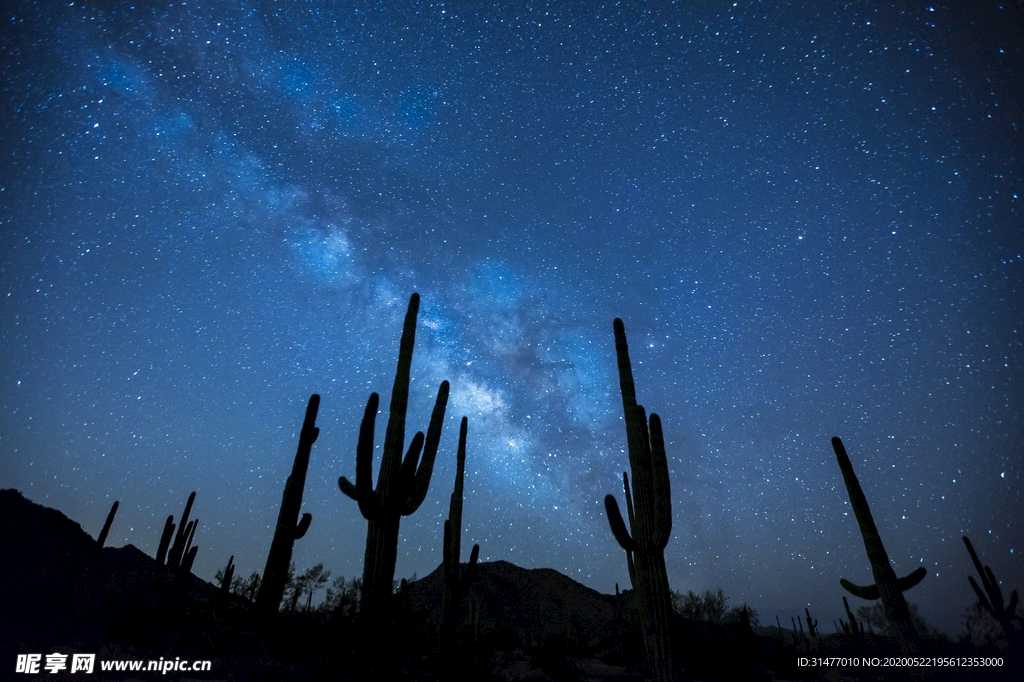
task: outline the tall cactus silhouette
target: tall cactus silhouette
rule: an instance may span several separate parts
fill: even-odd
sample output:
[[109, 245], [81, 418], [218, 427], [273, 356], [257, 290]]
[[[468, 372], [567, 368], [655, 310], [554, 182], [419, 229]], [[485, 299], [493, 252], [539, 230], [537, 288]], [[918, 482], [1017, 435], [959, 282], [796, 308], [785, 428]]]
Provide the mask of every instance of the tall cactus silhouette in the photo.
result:
[[380, 617], [392, 593], [397, 553], [400, 519], [415, 512], [423, 502], [429, 486], [440, 438], [449, 392], [449, 382], [441, 382], [425, 440], [422, 432], [417, 432], [410, 443], [406, 456], [402, 458], [410, 380], [410, 373], [420, 295], [414, 293], [410, 298], [400, 343], [399, 357], [392, 393], [382, 459], [375, 490], [372, 479], [372, 460], [374, 444], [374, 429], [379, 400], [377, 392], [370, 395], [361, 423], [357, 447], [355, 485], [344, 477], [339, 478], [339, 487], [344, 494], [356, 500], [368, 526], [364, 563], [361, 609], [371, 618]]
[[288, 477], [285, 486], [277, 524], [256, 601], [256, 608], [265, 615], [273, 614], [278, 611], [284, 590], [295, 541], [302, 538], [310, 526], [312, 515], [304, 512], [300, 521], [299, 516], [311, 449], [319, 434], [319, 429], [315, 425], [321, 397], [314, 393], [309, 399], [300, 433], [298, 446], [291, 473]]
[[881, 600], [884, 613], [901, 648], [907, 653], [916, 647], [918, 639], [903, 592], [917, 585], [927, 575], [927, 568], [920, 567], [903, 578], [897, 578], [881, 539], [871, 513], [870, 508], [852, 466], [850, 459], [840, 438], [834, 436], [831, 441], [860, 530], [871, 566], [875, 583], [869, 586], [858, 586], [845, 579], [840, 580], [842, 587], [855, 596], [868, 600]]
[[[670, 636], [671, 598], [664, 558], [664, 550], [671, 535], [672, 521], [669, 472], [661, 421], [657, 414], [651, 414], [649, 423], [643, 407], [637, 404], [635, 387], [623, 322], [617, 318], [613, 324], [621, 393], [627, 434], [628, 456], [632, 473], [632, 501], [635, 509], [629, 510], [630, 528], [626, 527], [614, 495], [605, 496], [605, 507], [613, 535], [628, 555], [632, 553], [633, 573], [632, 579], [639, 598], [642, 634], [648, 663], [655, 682], [667, 682], [676, 678]], [[627, 491], [627, 506], [631, 500]]]
[[445, 586], [441, 626], [442, 649], [448, 653], [447, 658], [454, 666], [457, 662], [454, 655], [457, 648], [458, 634], [458, 617], [462, 600], [473, 580], [479, 553], [479, 545], [475, 544], [472, 549], [468, 566], [463, 570], [460, 564], [464, 480], [467, 434], [467, 417], [462, 417], [457, 454], [457, 469], [454, 489], [450, 499], [449, 516], [444, 525], [443, 565]]

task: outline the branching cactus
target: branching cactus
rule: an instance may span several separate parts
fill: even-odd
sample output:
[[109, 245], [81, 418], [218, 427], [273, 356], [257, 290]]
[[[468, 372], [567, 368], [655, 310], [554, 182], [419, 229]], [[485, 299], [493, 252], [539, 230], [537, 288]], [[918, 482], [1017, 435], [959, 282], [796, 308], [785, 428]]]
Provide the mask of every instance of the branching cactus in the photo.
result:
[[1017, 614], [1018, 598], [1018, 591], [1013, 589], [1008, 603], [1005, 603], [1002, 591], [991, 568], [987, 566], [983, 566], [969, 539], [963, 535], [964, 542], [982, 582], [981, 588], [972, 576], [968, 576], [969, 582], [983, 608], [1000, 624], [1010, 647], [1016, 649], [1024, 643], [1024, 632], [1014, 627], [1014, 621], [1024, 627], [1024, 620]]
[[[165, 565], [177, 572], [190, 573], [198, 551], [198, 547], [193, 545], [198, 519], [188, 521], [196, 494], [194, 490], [190, 495], [175, 533], [174, 515], [169, 515], [165, 523], [157, 553], [156, 560], [158, 564]], [[173, 545], [171, 542], [173, 536]]]
[[897, 578], [879, 534], [865, 496], [852, 467], [850, 459], [840, 438], [834, 437], [831, 442], [838, 461], [855, 515], [859, 525], [875, 583], [869, 586], [858, 586], [845, 579], [840, 580], [842, 587], [855, 596], [868, 600], [881, 600], [885, 616], [892, 629], [903, 652], [914, 651], [918, 642], [918, 636], [912, 622], [910, 612], [902, 593], [920, 583], [927, 573], [927, 568], [921, 567], [902, 578]]
[[356, 461], [356, 479], [354, 484], [344, 477], [339, 478], [339, 486], [343, 493], [356, 500], [368, 526], [364, 565], [361, 610], [371, 618], [381, 618], [392, 593], [401, 516], [409, 516], [418, 509], [427, 494], [441, 433], [449, 392], [449, 383], [445, 380], [440, 385], [426, 437], [420, 431], [414, 436], [403, 460], [406, 417], [409, 393], [411, 364], [420, 296], [414, 293], [410, 300], [404, 323], [380, 468], [375, 490], [372, 479], [372, 461], [374, 445], [374, 429], [379, 400], [378, 393], [371, 394], [360, 425]]
[[265, 615], [272, 615], [278, 611], [284, 590], [295, 541], [302, 538], [310, 526], [312, 515], [305, 512], [299, 520], [306, 476], [312, 446], [320, 433], [315, 424], [321, 397], [315, 393], [309, 399], [299, 437], [299, 442], [291, 473], [286, 481], [277, 524], [256, 601], [256, 608]]
[[457, 469], [454, 489], [450, 499], [449, 516], [444, 525], [443, 563], [445, 586], [441, 628], [442, 649], [448, 652], [450, 661], [454, 656], [458, 639], [458, 617], [462, 600], [472, 583], [479, 554], [479, 545], [475, 544], [472, 549], [468, 566], [463, 570], [460, 563], [461, 551], [461, 536], [467, 432], [467, 420], [464, 416], [461, 421], [457, 456]]
[[806, 621], [808, 626], [808, 632], [810, 638], [817, 638], [818, 634], [817, 629], [819, 621], [817, 619], [813, 619], [809, 613], [809, 609], [805, 608]]
[[[633, 584], [639, 597], [642, 634], [648, 663], [655, 682], [665, 682], [676, 679], [670, 636], [671, 598], [664, 558], [664, 550], [671, 535], [672, 519], [668, 465], [660, 418], [653, 413], [648, 422], [643, 406], [638, 406], [623, 321], [617, 318], [613, 323], [620, 384], [627, 434], [628, 454], [632, 476], [632, 498], [627, 493], [627, 510], [631, 526], [627, 529], [614, 496], [606, 495], [605, 506], [612, 532], [622, 548], [633, 557]], [[631, 514], [629, 508], [631, 499], [635, 506]]]
[[107, 538], [113, 521], [119, 506], [119, 501], [114, 501], [106, 519], [103, 527], [97, 539], [97, 543], [99, 548], [103, 547]]

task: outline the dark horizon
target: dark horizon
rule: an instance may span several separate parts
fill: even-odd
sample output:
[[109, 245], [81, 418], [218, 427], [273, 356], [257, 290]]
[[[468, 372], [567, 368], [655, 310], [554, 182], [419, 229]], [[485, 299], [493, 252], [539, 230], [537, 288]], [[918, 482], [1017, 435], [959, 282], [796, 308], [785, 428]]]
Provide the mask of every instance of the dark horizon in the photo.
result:
[[239, 576], [263, 570], [307, 399], [323, 396], [302, 507], [314, 520], [293, 554], [300, 571], [321, 562], [336, 576], [361, 576], [366, 524], [336, 480], [354, 476], [358, 422], [370, 392], [380, 392], [385, 418], [406, 301], [414, 290], [422, 295], [407, 435], [425, 429], [437, 386], [449, 379], [452, 392], [430, 490], [420, 511], [402, 521], [396, 578], [427, 575], [439, 565], [460, 418], [469, 417], [463, 547], [481, 544], [480, 560], [554, 569], [605, 594], [628, 584], [625, 560], [608, 527], [602, 498], [621, 495], [626, 443], [615, 369], [612, 319], [626, 322], [640, 402], [663, 419], [671, 478], [674, 527], [665, 558], [674, 591], [724, 590], [730, 605], [750, 604], [767, 625], [810, 610], [826, 633], [843, 614], [841, 579], [870, 584], [871, 571], [829, 439], [843, 438], [897, 574], [927, 568], [928, 576], [905, 595], [930, 624], [956, 637], [973, 596], [965, 534], [1009, 590], [1022, 588], [1022, 433], [1021, 6], [774, 8], [739, 3], [623, 7], [568, 3], [474, 9], [438, 4], [358, 4], [349, 12], [213, 3], [154, 12], [119, 3], [38, 3], [12, 8], [2, 33], [5, 166], [0, 177], [0, 484], [61, 511], [95, 537], [114, 499], [121, 505], [106, 545], [133, 544], [153, 556], [165, 520], [196, 490], [197, 575], [209, 581], [233, 553]]

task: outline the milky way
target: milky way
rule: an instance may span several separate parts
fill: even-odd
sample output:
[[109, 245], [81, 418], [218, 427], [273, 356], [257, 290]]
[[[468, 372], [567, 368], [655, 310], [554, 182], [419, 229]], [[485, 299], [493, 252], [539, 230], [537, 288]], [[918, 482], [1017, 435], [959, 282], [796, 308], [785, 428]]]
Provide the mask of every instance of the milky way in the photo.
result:
[[674, 590], [723, 589], [733, 605], [749, 602], [767, 622], [809, 609], [825, 623], [842, 613], [839, 577], [870, 584], [870, 569], [828, 438], [843, 436], [898, 574], [925, 566], [930, 575], [907, 596], [930, 622], [955, 634], [971, 595], [963, 533], [1007, 583], [1024, 574], [1021, 481], [1022, 168], [1021, 5], [879, 7], [870, 1], [790, 7], [744, 2], [342, 3], [332, 10], [299, 3], [181, 2], [155, 10], [123, 2], [20, 3], [5, 10], [0, 48], [3, 119], [0, 203], [0, 483], [66, 513], [95, 535], [113, 499], [122, 503], [108, 543], [155, 551], [163, 521], [196, 489], [198, 575], [209, 580], [233, 553], [239, 576], [262, 570], [307, 399], [315, 391], [323, 399], [304, 501], [314, 523], [294, 554], [300, 570], [322, 561], [335, 577], [360, 575], [366, 524], [335, 482], [354, 473], [358, 422], [370, 391], [389, 396], [405, 304], [413, 290], [422, 294], [409, 427], [424, 430], [439, 382], [451, 380], [452, 396], [432, 485], [424, 507], [403, 522], [397, 574], [424, 576], [441, 562], [441, 530], [452, 485], [459, 418], [469, 416], [464, 543], [480, 543], [481, 558], [556, 569], [605, 593], [628, 584], [624, 556], [609, 531], [601, 499], [620, 490], [627, 457], [612, 338], [612, 318], [625, 319], [641, 403], [663, 417], [672, 477], [674, 528], [665, 558]]

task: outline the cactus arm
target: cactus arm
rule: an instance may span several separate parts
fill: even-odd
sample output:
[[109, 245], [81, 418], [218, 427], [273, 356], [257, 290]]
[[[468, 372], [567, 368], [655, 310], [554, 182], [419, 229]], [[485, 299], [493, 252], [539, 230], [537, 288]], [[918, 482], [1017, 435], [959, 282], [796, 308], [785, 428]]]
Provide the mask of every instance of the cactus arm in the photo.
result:
[[342, 476], [338, 478], [338, 484], [341, 491], [343, 493], [350, 498], [354, 500], [358, 500], [358, 495], [356, 487], [346, 477]]
[[220, 587], [221, 591], [225, 593], [229, 592], [234, 573], [233, 555], [231, 555], [222, 576]]
[[982, 605], [990, 614], [994, 614], [994, 609], [984, 593], [979, 587], [973, 576], [968, 576], [969, 582], [975, 593]]
[[967, 536], [963, 536], [963, 540], [965, 544], [974, 565], [979, 575], [984, 576], [984, 571], [983, 566], [972, 544]]
[[424, 439], [424, 432], [418, 431], [411, 440], [409, 447], [403, 460], [400, 472], [400, 477], [403, 482], [410, 483], [414, 480], [417, 467], [423, 447]]
[[310, 526], [312, 519], [312, 513], [304, 513], [301, 519], [297, 525], [294, 532], [293, 540], [298, 540], [304, 537]]
[[652, 495], [654, 499], [655, 517], [653, 545], [659, 550], [664, 550], [671, 536], [672, 522], [670, 487], [668, 465], [660, 417], [652, 412], [650, 419], [651, 465], [653, 483]]
[[851, 609], [845, 596], [843, 598], [844, 608], [848, 617], [848, 621], [846, 622], [841, 621], [844, 627], [844, 629], [847, 633], [855, 636], [859, 634], [859, 632], [856, 619]]
[[605, 500], [605, 506], [608, 519], [613, 535], [621, 547], [629, 553], [639, 552], [640, 548], [626, 528], [623, 520], [616, 500], [613, 495], [606, 495]]
[[181, 565], [181, 569], [183, 573], [190, 573], [198, 551], [198, 546], [192, 546], [186, 554]]
[[185, 550], [186, 554], [194, 545], [194, 540], [198, 524], [199, 519], [198, 518], [190, 522], [191, 527], [188, 533], [188, 537]]
[[876, 600], [880, 598], [880, 594], [877, 586], [873, 584], [869, 586], [859, 586], [845, 579], [841, 579], [840, 582], [842, 587], [851, 594], [862, 599], [869, 600]]
[[380, 496], [373, 490], [372, 469], [373, 447], [376, 414], [379, 404], [379, 395], [373, 392], [368, 400], [360, 427], [357, 448], [356, 482], [355, 481], [356, 498], [361, 514], [368, 519], [375, 518], [380, 514], [381, 506]]
[[411, 297], [404, 322], [400, 343], [399, 355], [391, 397], [388, 421], [385, 434], [383, 455], [377, 482], [377, 493], [382, 505], [392, 498], [392, 488], [397, 487], [400, 491], [402, 483], [399, 476], [401, 467], [402, 452], [404, 448], [406, 415], [408, 407], [411, 363], [415, 341], [416, 321], [419, 305], [419, 295], [414, 293]]
[[193, 506], [196, 495], [196, 491], [192, 491], [187, 500], [179, 525], [178, 532], [183, 535], [188, 535], [189, 531], [186, 526]]
[[431, 417], [423, 450], [423, 455], [410, 489], [402, 513], [407, 516], [415, 512], [425, 499], [429, 486], [440, 441], [443, 423], [450, 392], [450, 383], [446, 380], [440, 384]]
[[[845, 579], [841, 579], [840, 582], [843, 588], [855, 596], [868, 600], [876, 600], [880, 598], [880, 593], [877, 585], [873, 584], [869, 586], [858, 586]], [[907, 575], [896, 580], [896, 585], [901, 592], [909, 589], [920, 583], [927, 574], [927, 568], [921, 567]]]
[[927, 574], [927, 569], [923, 567], [919, 567], [906, 576], [897, 579], [897, 586], [900, 591], [905, 591], [919, 584]]
[[184, 511], [178, 525], [177, 531], [175, 535], [167, 556], [168, 564], [176, 567], [180, 566], [183, 557], [186, 550], [186, 541], [191, 527], [188, 519], [197, 493], [193, 490], [188, 499]]

